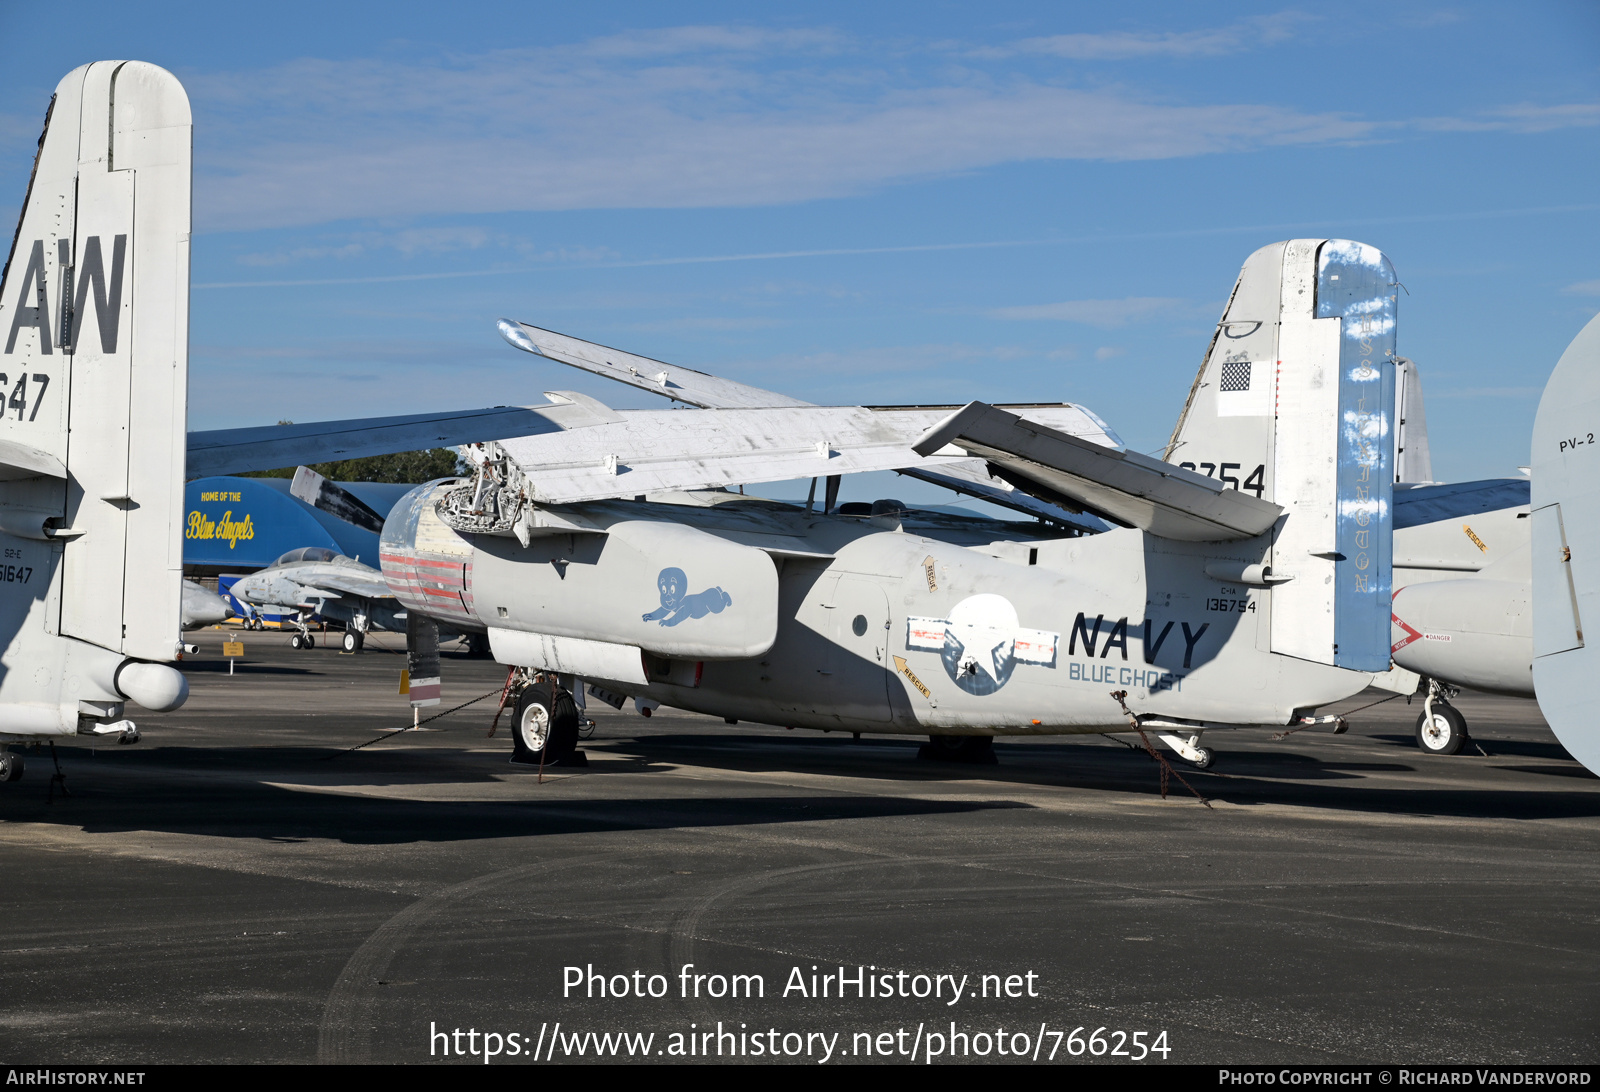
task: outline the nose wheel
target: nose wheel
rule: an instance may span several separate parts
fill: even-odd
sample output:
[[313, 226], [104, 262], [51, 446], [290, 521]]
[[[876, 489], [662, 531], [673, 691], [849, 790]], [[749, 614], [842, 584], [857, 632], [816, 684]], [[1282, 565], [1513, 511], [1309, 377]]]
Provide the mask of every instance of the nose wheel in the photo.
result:
[[1419, 748], [1425, 753], [1446, 756], [1458, 754], [1468, 738], [1467, 724], [1461, 713], [1451, 705], [1435, 700], [1430, 711], [1419, 715], [1416, 724], [1416, 737]]
[[1459, 753], [1470, 738], [1465, 718], [1448, 700], [1459, 692], [1456, 688], [1430, 678], [1423, 711], [1416, 723], [1416, 738], [1419, 748], [1426, 754], [1450, 756]]
[[297, 633], [290, 638], [290, 647], [297, 650], [310, 649], [315, 647], [315, 638], [309, 633], [301, 634]]

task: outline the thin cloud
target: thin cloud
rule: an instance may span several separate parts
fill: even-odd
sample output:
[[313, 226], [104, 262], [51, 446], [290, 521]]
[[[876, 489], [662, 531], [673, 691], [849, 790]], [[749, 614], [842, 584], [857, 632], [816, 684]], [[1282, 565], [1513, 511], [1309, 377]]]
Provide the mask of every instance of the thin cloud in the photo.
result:
[[1567, 286], [1562, 290], [1564, 294], [1575, 295], [1600, 296], [1600, 280], [1590, 280], [1575, 283]]
[[1257, 103], [1173, 104], [1119, 91], [1086, 90], [1041, 83], [1008, 73], [910, 64], [888, 72], [855, 57], [818, 59], [833, 41], [826, 36], [682, 27], [550, 49], [498, 51], [436, 63], [301, 60], [264, 70], [192, 77], [187, 80], [197, 112], [197, 220], [210, 230], [242, 230], [354, 218], [588, 208], [749, 206], [851, 195], [900, 181], [1037, 159], [1130, 160], [1213, 154], [1279, 145], [1364, 140], [1376, 127], [1360, 119]]
[[1510, 387], [1477, 387], [1452, 390], [1430, 391], [1426, 394], [1429, 399], [1515, 399], [1540, 397], [1543, 392], [1543, 387], [1527, 386], [1512, 386]]
[[1414, 124], [1420, 129], [1445, 132], [1491, 132], [1538, 133], [1561, 129], [1600, 125], [1600, 103], [1570, 103], [1545, 106], [1526, 104], [1505, 107], [1466, 117], [1420, 118]]
[[1303, 13], [1284, 12], [1247, 20], [1228, 26], [1180, 32], [1150, 33], [1115, 32], [1066, 34], [1024, 39], [1011, 47], [1015, 52], [1045, 54], [1076, 60], [1122, 60], [1155, 57], [1211, 57], [1231, 55], [1283, 42], [1291, 38], [1296, 27], [1313, 19]]
[[[959, 66], [936, 44], [895, 43], [895, 64], [884, 64], [885, 48], [826, 31], [701, 26], [630, 32], [564, 46], [503, 50], [424, 61], [303, 59], [264, 69], [186, 77], [196, 112], [196, 223], [203, 230], [250, 230], [338, 221], [580, 209], [762, 206], [858, 195], [909, 181], [1039, 160], [1128, 161], [1242, 153], [1289, 145], [1358, 143], [1407, 133], [1490, 130], [1525, 133], [1600, 124], [1600, 104], [1517, 105], [1460, 118], [1366, 119], [1339, 112], [1309, 112], [1269, 102], [1175, 102], [1120, 85], [1085, 89], [1019, 72], [1016, 62], [968, 53]], [[1288, 12], [1208, 30], [1056, 36], [1014, 43], [1000, 51], [1073, 56], [1218, 56], [1289, 40], [1306, 17]], [[293, 262], [292, 254], [260, 257], [259, 265]], [[414, 254], [448, 249], [422, 240]]]
[[1130, 297], [1122, 299], [1098, 299], [1067, 301], [1057, 303], [1000, 308], [988, 312], [992, 317], [1013, 320], [1041, 320], [1064, 321], [1106, 328], [1119, 328], [1134, 322], [1190, 311], [1194, 307], [1188, 300], [1157, 297]]

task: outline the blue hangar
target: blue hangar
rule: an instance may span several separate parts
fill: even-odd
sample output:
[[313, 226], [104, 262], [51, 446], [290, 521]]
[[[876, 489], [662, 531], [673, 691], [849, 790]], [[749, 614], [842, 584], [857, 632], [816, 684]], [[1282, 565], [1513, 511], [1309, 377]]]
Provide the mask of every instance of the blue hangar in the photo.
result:
[[[249, 573], [267, 566], [288, 551], [305, 547], [323, 547], [378, 567], [378, 536], [316, 509], [289, 495], [289, 479], [215, 476], [187, 482], [183, 553], [185, 575], [192, 577], [217, 576], [227, 573]], [[386, 514], [414, 486], [403, 484], [338, 482], [378, 512]]]

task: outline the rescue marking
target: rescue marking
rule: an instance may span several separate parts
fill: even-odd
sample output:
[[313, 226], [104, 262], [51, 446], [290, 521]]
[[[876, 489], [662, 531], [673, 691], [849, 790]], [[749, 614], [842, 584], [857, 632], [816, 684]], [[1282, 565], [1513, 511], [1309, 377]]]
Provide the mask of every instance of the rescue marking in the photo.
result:
[[931, 700], [931, 693], [927, 686], [922, 682], [912, 670], [905, 659], [895, 654], [893, 660], [897, 668], [925, 698]]
[[1487, 552], [1487, 546], [1474, 532], [1470, 525], [1463, 524], [1463, 529], [1466, 535], [1481, 552]]

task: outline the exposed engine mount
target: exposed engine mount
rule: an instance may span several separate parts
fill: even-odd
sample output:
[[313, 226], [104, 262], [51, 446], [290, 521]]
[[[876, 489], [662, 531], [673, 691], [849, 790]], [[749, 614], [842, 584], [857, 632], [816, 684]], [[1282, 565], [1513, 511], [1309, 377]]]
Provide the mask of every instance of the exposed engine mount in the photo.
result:
[[528, 499], [528, 483], [522, 472], [497, 443], [490, 442], [468, 448], [468, 458], [476, 464], [476, 473], [471, 481], [447, 492], [436, 505], [436, 512], [442, 522], [456, 531], [474, 534], [511, 534]]

